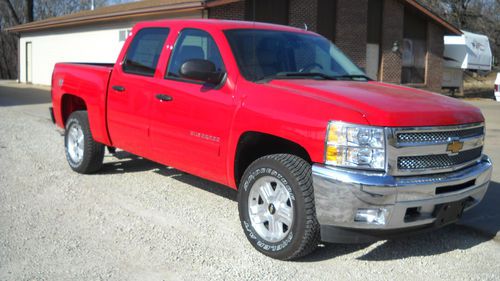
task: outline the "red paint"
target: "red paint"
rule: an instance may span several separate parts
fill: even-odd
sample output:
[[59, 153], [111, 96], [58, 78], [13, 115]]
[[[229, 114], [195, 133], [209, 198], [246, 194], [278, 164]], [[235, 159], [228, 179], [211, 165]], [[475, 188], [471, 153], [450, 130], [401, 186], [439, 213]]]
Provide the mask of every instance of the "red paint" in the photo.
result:
[[[120, 148], [156, 161], [235, 188], [234, 165], [236, 146], [241, 135], [250, 131], [266, 133], [287, 139], [301, 145], [309, 154], [313, 162], [323, 162], [324, 142], [328, 121], [333, 120], [378, 126], [439, 126], [483, 122], [484, 118], [478, 109], [452, 98], [411, 88], [375, 82], [326, 81], [308, 80], [276, 80], [268, 83], [258, 84], [245, 80], [240, 74], [228, 43], [222, 31], [233, 28], [255, 28], [302, 32], [306, 31], [289, 27], [241, 22], [209, 20], [175, 20], [140, 23], [133, 28], [133, 34], [145, 27], [169, 27], [170, 31], [153, 78], [128, 74], [121, 70], [121, 62], [133, 37], [129, 37], [113, 68], [98, 66], [67, 64], [56, 64], [53, 77], [53, 104], [56, 121], [59, 126], [64, 126], [61, 104], [63, 95], [71, 94], [84, 100], [88, 111], [92, 134], [97, 141]], [[207, 89], [198, 84], [163, 79], [171, 52], [180, 31], [187, 27], [202, 29], [211, 34], [220, 49], [228, 75], [224, 85], [218, 89]], [[158, 94], [166, 94], [174, 97], [172, 102], [162, 102], [154, 97]], [[127, 89], [123, 92], [118, 92], [110, 87], [120, 84]], [[64, 80], [62, 86], [58, 86], [60, 79]]]

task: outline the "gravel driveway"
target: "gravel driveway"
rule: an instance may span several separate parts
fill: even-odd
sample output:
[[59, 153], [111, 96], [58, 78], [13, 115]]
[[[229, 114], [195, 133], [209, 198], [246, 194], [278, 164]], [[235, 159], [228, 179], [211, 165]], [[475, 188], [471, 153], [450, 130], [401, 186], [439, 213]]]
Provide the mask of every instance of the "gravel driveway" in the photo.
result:
[[[260, 254], [248, 243], [240, 226], [237, 213], [236, 192], [224, 187], [173, 169], [165, 167], [120, 151], [116, 156], [106, 155], [104, 170], [98, 174], [86, 176], [72, 172], [64, 157], [62, 132], [50, 122], [47, 112], [48, 92], [26, 87], [0, 85], [0, 280], [226, 280], [395, 280], [500, 280], [500, 240], [490, 233], [467, 225], [455, 225], [432, 233], [395, 241], [383, 241], [369, 245], [325, 245], [312, 255], [297, 262], [283, 262], [270, 259]], [[497, 231], [500, 227], [498, 199], [486, 209], [497, 214], [483, 214], [482, 224]], [[496, 172], [494, 180], [500, 182]], [[499, 184], [493, 185], [498, 190]]]

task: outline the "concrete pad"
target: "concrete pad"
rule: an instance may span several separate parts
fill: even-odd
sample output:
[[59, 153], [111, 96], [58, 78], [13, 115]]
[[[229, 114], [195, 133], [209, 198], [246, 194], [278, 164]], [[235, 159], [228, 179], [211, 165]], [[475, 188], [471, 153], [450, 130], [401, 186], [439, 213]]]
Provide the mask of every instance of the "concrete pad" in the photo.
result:
[[42, 118], [46, 118], [50, 119], [49, 108], [51, 105], [50, 87], [22, 84], [9, 80], [0, 80], [0, 107], [15, 106], [23, 106], [18, 109], [26, 113], [26, 114]]

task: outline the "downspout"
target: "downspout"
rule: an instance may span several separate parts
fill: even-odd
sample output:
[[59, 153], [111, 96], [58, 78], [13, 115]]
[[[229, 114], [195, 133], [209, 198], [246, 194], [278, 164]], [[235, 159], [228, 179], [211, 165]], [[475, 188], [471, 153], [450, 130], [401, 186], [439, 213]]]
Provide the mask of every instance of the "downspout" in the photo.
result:
[[17, 53], [18, 53], [17, 58], [18, 62], [17, 67], [17, 82], [20, 83], [21, 83], [21, 56], [22, 54], [21, 49], [21, 45], [20, 43], [21, 39], [21, 35], [20, 33], [17, 39], [17, 46], [18, 44]]

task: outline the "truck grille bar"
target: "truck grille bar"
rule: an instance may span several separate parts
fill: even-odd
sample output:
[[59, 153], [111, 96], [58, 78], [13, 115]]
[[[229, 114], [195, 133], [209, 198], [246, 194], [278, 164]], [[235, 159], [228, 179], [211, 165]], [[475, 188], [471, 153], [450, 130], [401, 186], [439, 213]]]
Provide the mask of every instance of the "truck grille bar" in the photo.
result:
[[[466, 167], [474, 163], [480, 159], [482, 155], [484, 136], [484, 123], [472, 124], [455, 126], [435, 127], [395, 128], [391, 128], [387, 129], [388, 159], [388, 172], [392, 175], [414, 175], [427, 174], [452, 171]], [[450, 144], [457, 144], [459, 149], [456, 151], [450, 148]]]
[[481, 147], [470, 150], [461, 152], [456, 155], [441, 154], [437, 155], [414, 156], [402, 157], [398, 157], [398, 168], [405, 170], [437, 169], [444, 168], [455, 167], [453, 166], [464, 164], [479, 158], [482, 154], [482, 147]]
[[455, 131], [429, 132], [403, 133], [397, 134], [398, 143], [426, 143], [445, 142], [452, 138], [467, 138], [481, 136], [484, 134], [484, 127], [479, 127], [475, 128]]

